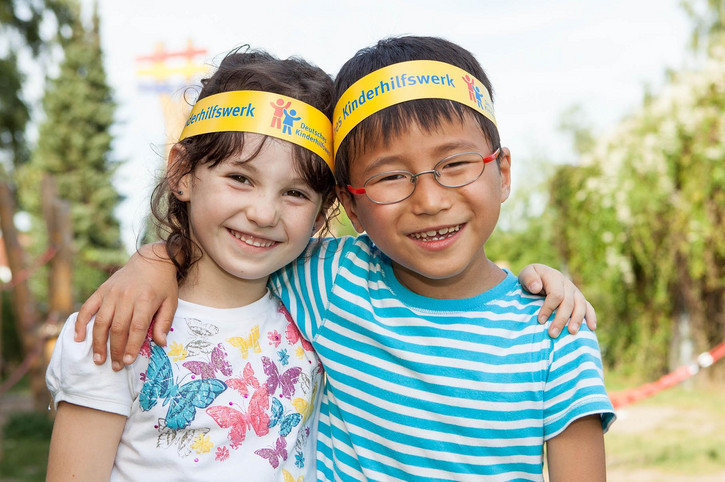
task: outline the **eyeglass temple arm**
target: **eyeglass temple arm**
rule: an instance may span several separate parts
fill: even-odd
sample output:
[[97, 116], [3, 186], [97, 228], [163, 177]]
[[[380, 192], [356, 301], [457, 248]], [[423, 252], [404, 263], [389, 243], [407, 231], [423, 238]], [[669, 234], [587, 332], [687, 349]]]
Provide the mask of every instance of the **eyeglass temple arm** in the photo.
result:
[[502, 148], [497, 148], [492, 154], [488, 156], [483, 158], [483, 160], [484, 164], [489, 163], [495, 160], [496, 160], [500, 153], [501, 149]]
[[351, 193], [355, 195], [362, 195], [366, 193], [366, 189], [364, 188], [355, 188], [350, 185], [347, 185], [347, 190]]

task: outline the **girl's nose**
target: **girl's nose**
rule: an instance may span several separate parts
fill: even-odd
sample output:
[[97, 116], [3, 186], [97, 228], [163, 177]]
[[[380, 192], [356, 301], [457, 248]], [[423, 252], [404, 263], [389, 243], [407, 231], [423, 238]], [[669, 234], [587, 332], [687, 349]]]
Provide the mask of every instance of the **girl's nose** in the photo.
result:
[[279, 221], [280, 215], [279, 205], [273, 197], [260, 194], [250, 204], [247, 209], [247, 218], [252, 222], [261, 227], [268, 227], [276, 225]]

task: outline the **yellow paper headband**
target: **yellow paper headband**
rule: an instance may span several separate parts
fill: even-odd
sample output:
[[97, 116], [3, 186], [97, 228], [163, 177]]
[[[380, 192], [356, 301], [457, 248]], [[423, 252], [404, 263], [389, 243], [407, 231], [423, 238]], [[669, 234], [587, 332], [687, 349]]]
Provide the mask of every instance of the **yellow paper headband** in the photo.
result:
[[390, 106], [407, 101], [427, 98], [448, 99], [468, 106], [485, 116], [496, 125], [493, 106], [489, 93], [483, 84], [471, 74], [462, 69], [444, 62], [424, 60], [416, 60], [393, 64], [375, 71], [358, 80], [345, 91], [336, 105], [333, 116], [334, 146], [336, 153], [342, 141], [351, 130], [366, 118], [375, 113]]
[[297, 144], [320, 156], [332, 170], [333, 168], [332, 143], [332, 126], [326, 115], [314, 107], [299, 100], [286, 96], [263, 91], [230, 91], [209, 96], [198, 101], [194, 106], [182, 132], [180, 140], [197, 135], [215, 132], [236, 131], [251, 132], [271, 136]]

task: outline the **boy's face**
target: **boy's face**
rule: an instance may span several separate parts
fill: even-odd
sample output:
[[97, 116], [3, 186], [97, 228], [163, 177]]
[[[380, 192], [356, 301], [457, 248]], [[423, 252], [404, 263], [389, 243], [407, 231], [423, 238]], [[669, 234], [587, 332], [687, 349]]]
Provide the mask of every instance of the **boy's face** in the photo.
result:
[[[416, 293], [433, 298], [461, 298], [474, 296], [492, 287], [499, 281], [500, 270], [485, 257], [484, 246], [496, 226], [502, 202], [508, 198], [510, 187], [510, 151], [503, 147], [499, 169], [494, 161], [486, 165], [483, 173], [475, 182], [459, 188], [449, 188], [439, 185], [431, 174], [424, 174], [418, 178], [416, 189], [410, 197], [398, 203], [383, 205], [374, 203], [364, 195], [352, 195], [338, 188], [338, 194], [357, 232], [366, 231], [374, 243], [392, 260], [394, 272], [401, 283]], [[440, 159], [458, 153], [474, 151], [484, 156], [490, 155], [494, 150], [485, 137], [479, 125], [472, 116], [466, 116], [463, 121], [445, 121], [435, 130], [427, 131], [412, 123], [407, 131], [394, 138], [386, 145], [382, 143], [369, 147], [363, 154], [351, 160], [350, 167], [351, 186], [360, 187], [373, 175], [388, 171], [405, 170], [414, 173], [431, 170]]]

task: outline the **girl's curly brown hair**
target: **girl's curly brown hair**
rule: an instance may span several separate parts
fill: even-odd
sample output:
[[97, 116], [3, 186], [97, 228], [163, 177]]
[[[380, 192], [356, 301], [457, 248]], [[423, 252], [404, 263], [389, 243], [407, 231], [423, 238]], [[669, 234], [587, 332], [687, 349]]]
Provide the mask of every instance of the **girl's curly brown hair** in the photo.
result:
[[[232, 155], [242, 152], [245, 140], [244, 132], [216, 132], [186, 138], [174, 147], [181, 157], [170, 167], [154, 189], [151, 200], [151, 210], [160, 237], [166, 241], [167, 254], [177, 268], [177, 279], [180, 283], [186, 278], [192, 265], [200, 258], [201, 253], [191, 237], [187, 205], [175, 197], [172, 189], [184, 175], [191, 173], [198, 167], [205, 165], [211, 169]], [[239, 90], [259, 90], [289, 96], [316, 107], [330, 118], [332, 113], [332, 79], [324, 71], [300, 58], [293, 57], [281, 60], [262, 50], [252, 50], [245, 46], [236, 49], [227, 54], [213, 75], [201, 81], [202, 87], [198, 99], [223, 92]], [[300, 146], [294, 144], [293, 151], [296, 171], [314, 190], [322, 195], [322, 211], [326, 213], [324, 231], [329, 231], [329, 220], [336, 210], [333, 173], [319, 156]], [[254, 159], [264, 145], [264, 141], [248, 159]]]

